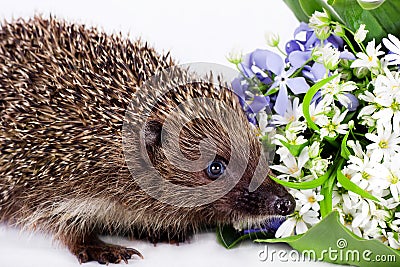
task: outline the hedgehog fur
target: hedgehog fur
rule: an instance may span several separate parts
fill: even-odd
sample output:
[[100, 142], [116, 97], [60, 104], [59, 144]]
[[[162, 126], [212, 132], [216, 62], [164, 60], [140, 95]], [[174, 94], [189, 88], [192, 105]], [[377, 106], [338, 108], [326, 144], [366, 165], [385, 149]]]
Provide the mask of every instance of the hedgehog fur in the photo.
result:
[[[125, 261], [135, 254], [142, 256], [138, 251], [104, 243], [97, 238], [97, 234], [126, 234], [156, 242], [164, 240], [184, 240], [188, 234], [206, 227], [224, 223], [259, 222], [272, 214], [284, 215], [293, 209], [293, 199], [284, 188], [267, 178], [256, 191], [250, 193], [247, 189], [261, 153], [261, 146], [249, 124], [236, 96], [221, 85], [212, 86], [208, 83], [201, 82], [182, 87], [176, 81], [158, 80], [152, 91], [143, 87], [144, 81], [168, 68], [176, 65], [169, 55], [160, 55], [143, 42], [130, 40], [119, 35], [108, 35], [95, 29], [50, 18], [35, 17], [29, 20], [20, 19], [2, 24], [0, 34], [0, 221], [29, 230], [38, 230], [48, 233], [65, 245], [83, 262], [94, 260], [104, 263]], [[174, 88], [156, 106], [150, 120], [161, 126], [166, 113], [178, 104], [180, 100], [205, 96], [221, 101], [233, 109], [235, 114], [220, 119], [223, 126], [237, 130], [236, 138], [250, 143], [251, 156], [242, 160], [247, 165], [245, 173], [231, 191], [213, 203], [192, 208], [166, 204], [148, 195], [135, 181], [149, 174], [139, 172], [132, 174], [129, 169], [123, 151], [122, 130], [127, 110], [131, 110], [132, 124], [141, 119], [139, 112], [150, 108], [149, 103], [156, 98], [157, 87]], [[221, 127], [200, 119], [179, 133], [170, 133], [173, 138], [181, 138], [182, 150], [186, 156], [197, 158], [199, 141], [210, 135], [217, 145], [218, 155], [228, 161], [230, 156], [229, 140]], [[164, 178], [175, 183], [193, 187], [210, 183], [204, 171], [189, 173], [180, 170], [170, 164], [159, 146], [153, 142], [149, 146], [147, 151], [153, 164]], [[286, 210], [278, 212], [273, 204], [278, 197], [286, 200]], [[141, 158], [140, 151], [131, 150], [133, 164]], [[187, 71], [178, 69], [178, 76], [185, 80], [189, 75]], [[184, 196], [176, 195], [176, 199], [185, 201]], [[140, 141], [132, 138], [131, 143]]]

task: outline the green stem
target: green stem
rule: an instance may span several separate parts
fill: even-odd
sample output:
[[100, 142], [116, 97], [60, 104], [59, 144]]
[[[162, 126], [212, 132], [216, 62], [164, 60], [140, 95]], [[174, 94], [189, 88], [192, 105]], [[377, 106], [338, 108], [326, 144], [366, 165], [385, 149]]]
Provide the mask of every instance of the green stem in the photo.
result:
[[285, 53], [279, 46], [276, 46], [276, 47], [281, 54], [285, 57], [287, 57], [286, 51]]

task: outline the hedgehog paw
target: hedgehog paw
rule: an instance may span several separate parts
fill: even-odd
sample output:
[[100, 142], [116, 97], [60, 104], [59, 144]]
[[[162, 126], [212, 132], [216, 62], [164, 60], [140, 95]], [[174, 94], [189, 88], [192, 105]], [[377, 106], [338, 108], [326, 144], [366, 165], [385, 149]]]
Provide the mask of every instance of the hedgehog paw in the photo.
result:
[[80, 264], [91, 261], [96, 261], [101, 264], [118, 263], [122, 261], [128, 264], [128, 259], [131, 259], [132, 255], [137, 255], [143, 259], [143, 257], [141, 253], [135, 249], [131, 248], [128, 248], [116, 245], [108, 244], [96, 238], [82, 244], [76, 244], [72, 250], [72, 251], [77, 257]]

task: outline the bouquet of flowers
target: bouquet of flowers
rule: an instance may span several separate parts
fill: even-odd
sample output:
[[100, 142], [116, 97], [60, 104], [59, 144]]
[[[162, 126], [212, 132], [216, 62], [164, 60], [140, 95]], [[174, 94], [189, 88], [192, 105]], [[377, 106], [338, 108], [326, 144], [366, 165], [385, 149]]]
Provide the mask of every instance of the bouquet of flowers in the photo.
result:
[[[400, 10], [400, 3], [393, 7], [383, 1], [354, 1], [298, 1], [286, 1], [300, 20], [304, 20], [294, 32], [294, 39], [287, 42], [284, 49], [280, 48], [278, 35], [269, 34], [265, 37], [271, 49], [258, 49], [246, 55], [230, 55], [229, 60], [242, 74], [231, 83], [236, 94], [245, 100], [242, 104], [250, 122], [255, 126], [261, 139], [265, 139], [274, 130], [273, 143], [277, 146], [276, 155], [270, 167], [277, 176], [272, 178], [277, 182], [288, 187], [296, 200], [296, 208], [294, 213], [275, 226], [273, 237], [259, 235], [271, 229], [248, 229], [241, 232], [220, 228], [218, 234], [224, 246], [231, 247], [244, 238], [255, 237], [257, 242], [286, 242], [298, 250], [312, 249], [318, 253], [329, 247], [342, 249], [369, 250], [373, 253], [393, 256], [386, 265], [395, 264], [395, 260], [400, 260], [400, 240], [399, 236], [400, 222], [400, 43], [398, 36], [400, 28], [394, 29], [390, 19], [376, 27], [376, 18], [389, 9]], [[340, 263], [376, 266], [376, 258], [371, 257], [354, 259], [323, 256], [319, 259]], [[347, 15], [348, 9], [353, 11], [353, 16]]]

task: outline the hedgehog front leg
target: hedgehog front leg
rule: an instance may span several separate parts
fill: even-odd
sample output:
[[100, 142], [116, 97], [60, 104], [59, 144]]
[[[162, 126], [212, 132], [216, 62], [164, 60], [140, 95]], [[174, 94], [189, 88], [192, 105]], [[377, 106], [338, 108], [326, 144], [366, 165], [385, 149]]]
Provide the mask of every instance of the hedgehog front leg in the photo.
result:
[[61, 238], [61, 242], [66, 245], [71, 252], [77, 257], [79, 262], [83, 263], [91, 261], [96, 261], [101, 264], [118, 263], [122, 261], [127, 262], [133, 255], [137, 255], [143, 259], [143, 257], [141, 253], [135, 249], [106, 243], [100, 240], [97, 235], [93, 234], [88, 235], [70, 239], [72, 237]]

